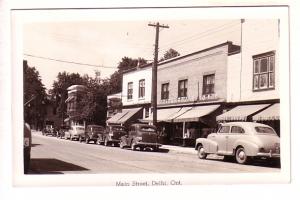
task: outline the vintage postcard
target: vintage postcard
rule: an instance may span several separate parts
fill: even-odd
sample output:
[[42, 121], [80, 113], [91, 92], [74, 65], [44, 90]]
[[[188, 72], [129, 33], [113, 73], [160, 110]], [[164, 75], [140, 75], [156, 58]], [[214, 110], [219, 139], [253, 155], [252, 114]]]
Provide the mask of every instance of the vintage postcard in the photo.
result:
[[13, 147], [14, 186], [107, 186], [124, 187], [147, 186], [172, 186], [212, 184], [263, 183], [288, 183], [290, 179], [290, 121], [289, 66], [289, 11], [287, 6], [217, 7], [202, 7], [192, 7], [129, 8], [49, 9], [16, 9], [11, 12], [12, 19]]

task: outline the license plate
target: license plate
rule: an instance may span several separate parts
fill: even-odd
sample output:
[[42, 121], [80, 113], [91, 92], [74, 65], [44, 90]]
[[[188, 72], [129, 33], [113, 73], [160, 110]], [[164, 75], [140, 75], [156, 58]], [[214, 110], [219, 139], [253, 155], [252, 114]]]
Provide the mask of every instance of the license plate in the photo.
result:
[[29, 147], [30, 145], [30, 139], [28, 138], [24, 138], [24, 147]]

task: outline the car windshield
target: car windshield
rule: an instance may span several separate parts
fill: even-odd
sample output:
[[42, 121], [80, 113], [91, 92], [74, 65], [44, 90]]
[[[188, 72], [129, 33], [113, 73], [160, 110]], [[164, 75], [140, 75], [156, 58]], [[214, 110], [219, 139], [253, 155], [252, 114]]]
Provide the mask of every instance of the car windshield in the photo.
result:
[[268, 127], [261, 127], [257, 126], [259, 127], [255, 127], [256, 132], [260, 134], [276, 134], [272, 128]]
[[141, 131], [152, 132], [156, 132], [156, 129], [152, 127], [141, 127]]
[[84, 127], [76, 127], [76, 130], [84, 130]]
[[125, 127], [112, 127], [112, 130], [115, 131], [125, 131]]
[[103, 131], [105, 129], [101, 127], [92, 127], [92, 130], [95, 131]]

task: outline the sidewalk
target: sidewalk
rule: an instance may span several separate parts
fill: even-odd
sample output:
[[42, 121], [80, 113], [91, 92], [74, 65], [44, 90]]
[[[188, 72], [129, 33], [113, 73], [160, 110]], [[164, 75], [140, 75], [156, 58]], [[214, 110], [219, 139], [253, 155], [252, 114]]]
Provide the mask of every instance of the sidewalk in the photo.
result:
[[179, 146], [167, 145], [163, 145], [159, 148], [165, 149], [169, 149], [167, 150], [179, 153], [192, 154], [196, 155], [197, 153], [197, 151], [193, 148], [195, 147], [185, 147]]

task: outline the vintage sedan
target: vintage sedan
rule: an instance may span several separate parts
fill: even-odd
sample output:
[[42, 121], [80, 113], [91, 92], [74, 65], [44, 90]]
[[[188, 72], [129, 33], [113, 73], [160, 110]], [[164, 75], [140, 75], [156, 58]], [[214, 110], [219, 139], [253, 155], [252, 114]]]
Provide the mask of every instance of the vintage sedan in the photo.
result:
[[158, 143], [158, 136], [157, 131], [155, 126], [143, 124], [134, 124], [132, 125], [131, 125], [129, 130], [128, 135], [122, 136], [120, 142], [120, 148], [129, 147], [131, 147], [132, 150], [136, 150], [138, 148], [139, 150], [143, 150], [149, 148], [153, 150], [154, 151], [158, 151], [159, 147], [162, 145]]
[[280, 158], [280, 139], [274, 130], [269, 126], [263, 124], [251, 122], [231, 122], [222, 124], [216, 133], [212, 133], [206, 138], [197, 138], [195, 148], [198, 152], [198, 157], [201, 159], [205, 159], [208, 154], [215, 154], [224, 156], [224, 159], [228, 159], [233, 158], [240, 164], [244, 164], [248, 162], [253, 158], [273, 158], [277, 159]]
[[84, 126], [78, 125], [74, 125], [76, 126], [71, 126], [70, 130], [67, 132], [65, 132], [65, 138], [72, 140], [79, 140], [79, 137], [82, 133], [83, 135], [85, 130]]
[[124, 126], [116, 125], [110, 125], [106, 127], [106, 130], [104, 136], [104, 145], [106, 146], [111, 145], [115, 146], [119, 145], [121, 137], [127, 134], [126, 128]]
[[97, 125], [88, 125], [84, 133], [83, 131], [79, 136], [79, 140], [80, 142], [85, 141], [86, 144], [87, 142], [87, 144], [91, 141], [93, 141], [95, 144], [100, 136], [104, 133], [105, 129], [103, 126]]

